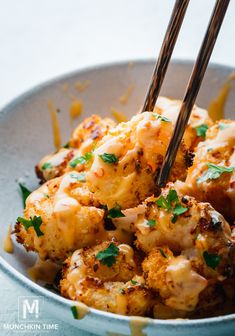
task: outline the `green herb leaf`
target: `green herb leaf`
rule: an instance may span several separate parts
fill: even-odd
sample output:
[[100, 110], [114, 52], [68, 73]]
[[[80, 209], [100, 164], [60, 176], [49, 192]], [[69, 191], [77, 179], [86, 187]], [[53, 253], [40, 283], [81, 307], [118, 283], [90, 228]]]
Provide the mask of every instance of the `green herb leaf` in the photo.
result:
[[176, 191], [174, 189], [170, 189], [166, 198], [163, 198], [165, 197], [161, 195], [156, 201], [156, 203], [159, 207], [168, 210], [166, 211], [171, 211], [173, 215], [171, 221], [173, 223], [175, 223], [179, 215], [180, 215], [188, 211], [188, 208], [183, 206], [180, 202]]
[[163, 249], [160, 248], [159, 250], [161, 254], [164, 258], [167, 258], [167, 256], [163, 250]]
[[163, 208], [167, 210], [171, 209], [170, 208], [170, 205], [167, 199], [163, 198], [165, 197], [161, 195], [156, 201], [156, 205], [157, 203], [158, 207]]
[[118, 159], [115, 154], [105, 153], [98, 156], [106, 163], [110, 164], [114, 164], [118, 163]]
[[181, 202], [177, 203], [172, 211], [173, 215], [172, 218], [171, 222], [172, 220], [172, 223], [175, 223], [179, 215], [183, 214], [184, 213], [189, 209], [184, 207], [183, 207], [181, 203], [179, 203]]
[[74, 319], [78, 319], [79, 316], [78, 311], [76, 306], [71, 306], [70, 308], [73, 315]]
[[221, 257], [219, 255], [215, 254], [211, 254], [206, 251], [203, 252], [203, 257], [205, 261], [207, 266], [213, 269], [215, 269], [219, 264], [221, 260]]
[[111, 267], [116, 261], [116, 257], [117, 257], [119, 253], [119, 249], [115, 244], [111, 243], [107, 248], [102, 251], [98, 252], [96, 256], [96, 258], [100, 261], [105, 265], [109, 267]]
[[131, 284], [135, 285], [139, 283], [138, 282], [134, 280], [131, 280]]
[[205, 181], [219, 178], [223, 173], [231, 173], [234, 171], [235, 167], [225, 167], [216, 165], [211, 163], [207, 163], [207, 165], [208, 169], [205, 171], [201, 177], [197, 179], [197, 183], [200, 183], [205, 182]]
[[68, 142], [62, 147], [67, 149], [70, 148], [70, 143]]
[[70, 173], [70, 177], [80, 182], [86, 182], [86, 174], [84, 173]]
[[155, 113], [152, 114], [156, 117], [158, 117], [156, 118], [163, 122], [168, 122], [172, 121], [168, 118], [159, 114]]
[[197, 136], [204, 138], [205, 138], [206, 134], [207, 131], [209, 127], [207, 126], [209, 125], [203, 124], [199, 126], [198, 126], [195, 128]]
[[154, 227], [156, 225], [156, 221], [154, 219], [150, 219], [147, 221], [147, 225], [150, 227]]
[[224, 123], [219, 123], [218, 127], [219, 127], [220, 130], [223, 130], [229, 127], [229, 125]]
[[25, 209], [25, 205], [27, 197], [31, 194], [31, 190], [30, 192], [23, 184], [19, 183], [19, 185], [21, 192], [22, 196], [23, 206]]
[[121, 208], [119, 204], [116, 204], [116, 206], [110, 209], [108, 212], [107, 218], [117, 218], [124, 217], [126, 216], [122, 213]]
[[176, 190], [172, 189], [170, 189], [167, 196], [167, 200], [170, 205], [172, 202], [177, 202], [179, 201], [178, 196]]
[[181, 203], [177, 203], [172, 211], [173, 214], [178, 216], [184, 213], [189, 209], [184, 207], [183, 207]]
[[69, 162], [69, 166], [73, 168], [74, 168], [78, 165], [76, 164], [84, 164], [91, 160], [92, 156], [93, 156], [92, 152], [88, 152], [86, 153], [82, 156], [76, 158]]
[[49, 162], [47, 162], [42, 165], [42, 170], [45, 170], [53, 168], [52, 164]]
[[32, 218], [31, 216], [29, 220], [28, 220], [24, 218], [20, 217], [17, 218], [17, 222], [21, 222], [27, 231], [30, 227], [33, 227], [38, 237], [44, 235], [42, 231], [40, 229], [40, 225], [41, 227], [42, 221], [41, 216], [35, 216]]

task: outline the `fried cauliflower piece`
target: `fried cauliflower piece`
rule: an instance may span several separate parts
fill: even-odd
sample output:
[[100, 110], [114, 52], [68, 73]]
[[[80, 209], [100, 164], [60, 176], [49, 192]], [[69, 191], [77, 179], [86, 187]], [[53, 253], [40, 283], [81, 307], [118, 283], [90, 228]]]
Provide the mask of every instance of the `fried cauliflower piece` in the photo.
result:
[[18, 242], [23, 243], [27, 250], [37, 251], [42, 259], [50, 258], [51, 259], [62, 260], [66, 258], [68, 253], [84, 246], [96, 244], [105, 234], [103, 217], [105, 211], [99, 208], [99, 203], [94, 199], [93, 195], [86, 186], [86, 183], [78, 180], [84, 179], [84, 175], [77, 173], [75, 171], [49, 181], [43, 185], [37, 190], [30, 194], [26, 202], [26, 207], [24, 211], [24, 218], [29, 219], [35, 216], [40, 217], [42, 222], [40, 229], [43, 234], [39, 237], [32, 226], [26, 229], [24, 225], [18, 222], [16, 225], [16, 233]]
[[[145, 112], [135, 116], [130, 121], [121, 123], [110, 131], [101, 141], [98, 147], [94, 150], [93, 157], [93, 161], [90, 169], [87, 174], [87, 181], [90, 189], [101, 203], [106, 205], [110, 208], [114, 207], [117, 203], [124, 209], [135, 207], [148, 196], [152, 194], [154, 190], [154, 177], [155, 173], [161, 166], [173, 128], [172, 123], [168, 120], [162, 119], [159, 115], [149, 112]], [[184, 178], [186, 173], [186, 162], [185, 158], [187, 153], [186, 148], [182, 142], [179, 151], [169, 179], [174, 180]]]
[[[166, 246], [161, 248], [154, 248], [145, 259], [142, 265], [147, 286], [160, 297], [154, 305], [153, 312], [154, 317], [162, 319], [177, 318], [194, 318], [215, 316], [219, 314], [225, 314], [225, 312], [231, 312], [232, 302], [234, 299], [234, 279], [216, 281], [211, 277], [206, 278], [205, 274], [200, 274], [196, 268], [194, 262], [182, 254], [174, 256], [171, 250]], [[233, 284], [231, 289], [232, 282]]]
[[229, 225], [222, 215], [215, 210], [209, 203], [203, 203], [196, 200], [195, 198], [183, 195], [175, 190], [175, 184], [169, 183], [167, 187], [162, 190], [162, 194], [157, 198], [153, 197], [148, 198], [144, 203], [145, 208], [145, 212], [139, 215], [135, 223], [137, 240], [135, 244], [147, 254], [155, 247], [160, 246], [167, 246], [175, 253], [177, 253], [194, 248], [203, 252], [203, 250], [212, 251], [215, 253], [223, 252], [227, 256], [226, 251], [229, 252], [227, 244], [230, 243], [233, 245], [231, 237], [231, 230]]
[[75, 250], [77, 248], [96, 243], [103, 234], [104, 230], [103, 221], [104, 211], [98, 208], [99, 204], [90, 192], [85, 183], [78, 180], [84, 177], [77, 172], [73, 172], [47, 182], [27, 198], [24, 216], [27, 220], [35, 216], [40, 217], [42, 221], [40, 229], [44, 235], [38, 236], [33, 226], [26, 229], [24, 225], [18, 222], [16, 225], [17, 238], [18, 242], [23, 243], [27, 250], [32, 250], [38, 252], [41, 258], [62, 259], [66, 258], [68, 253]]
[[117, 238], [121, 242], [132, 243], [132, 233], [127, 231], [122, 227], [118, 228], [118, 223], [110, 228], [106, 227], [107, 215], [104, 209], [100, 208], [100, 203], [95, 199], [93, 194], [89, 190], [85, 181], [85, 173], [79, 173], [75, 171], [64, 174], [61, 177], [50, 180], [43, 185], [37, 190], [30, 194], [26, 202], [26, 207], [24, 211], [24, 216], [26, 220], [32, 220], [35, 216], [42, 222], [39, 228], [43, 235], [38, 234], [33, 226], [28, 228], [21, 222], [17, 222], [15, 229], [17, 241], [23, 244], [27, 250], [32, 250], [38, 252], [41, 259], [63, 260], [72, 252], [79, 248], [87, 246], [91, 246], [105, 239]]
[[75, 169], [78, 171], [85, 170], [87, 162], [85, 161], [74, 166], [75, 165], [70, 166], [69, 164], [75, 158], [80, 157], [87, 153], [91, 152], [95, 146], [109, 130], [115, 126], [115, 122], [109, 118], [102, 118], [97, 115], [93, 115], [90, 117], [85, 119], [74, 131], [70, 139], [68, 145], [67, 143], [68, 148], [62, 148], [55, 153], [46, 156], [37, 164], [35, 168], [37, 176], [43, 181], [46, 181], [56, 177], [60, 176], [66, 172]]
[[[213, 125], [213, 123], [207, 111], [207, 110], [198, 107], [198, 106], [194, 105], [188, 124], [185, 131], [183, 139], [186, 146], [189, 150], [194, 150], [196, 146], [200, 141], [204, 140], [204, 138], [198, 135], [197, 128], [205, 124], [205, 127], [209, 127]], [[182, 102], [181, 100], [171, 99], [164, 97], [159, 97], [156, 103], [156, 107], [155, 107], [154, 111], [165, 117], [169, 118], [172, 122], [175, 125], [180, 109]]]
[[[71, 299], [80, 301], [91, 307], [101, 310], [124, 315], [135, 315], [144, 316], [148, 314], [152, 307], [153, 302], [150, 291], [146, 288], [144, 279], [138, 275], [139, 271], [138, 263], [133, 249], [128, 245], [122, 244], [112, 241], [106, 241], [101, 244], [88, 249], [84, 248], [73, 253], [72, 257], [66, 260], [63, 272], [63, 278], [60, 285], [62, 295]], [[116, 251], [113, 255], [110, 251]], [[109, 257], [105, 256], [109, 251]], [[113, 259], [108, 261], [108, 257]], [[104, 256], [102, 260], [102, 253]]]
[[[174, 184], [170, 183], [158, 198], [150, 197], [145, 202], [145, 213], [139, 215], [136, 224], [136, 246], [149, 254], [143, 263], [144, 276], [148, 286], [157, 293], [159, 293], [163, 303], [169, 308], [165, 310], [160, 307], [160, 316], [167, 314], [171, 316], [177, 315], [182, 317], [187, 312], [192, 312], [196, 309], [207, 309], [208, 303], [216, 305], [223, 299], [221, 295], [216, 296], [215, 288], [234, 276], [235, 254], [235, 245], [232, 239], [230, 226], [223, 217], [208, 203], [199, 202], [192, 197], [183, 196], [174, 189]], [[203, 302], [204, 289], [209, 297]], [[209, 301], [210, 294], [214, 299]], [[153, 314], [157, 314], [157, 309]]]
[[177, 183], [182, 192], [193, 196], [199, 200], [211, 203], [214, 208], [224, 215], [226, 219], [232, 223], [235, 221], [235, 173], [234, 169], [235, 165], [235, 122], [228, 120], [221, 120], [207, 131], [206, 140], [199, 143], [195, 151], [194, 165], [189, 168], [188, 174], [185, 183]]
[[143, 265], [144, 277], [149, 288], [160, 294], [161, 297], [165, 305], [175, 310], [185, 312], [194, 310], [197, 305], [199, 298], [199, 294], [206, 288], [208, 281], [203, 277], [193, 270], [191, 262], [181, 255], [176, 257], [173, 254], [167, 247], [164, 247], [159, 249], [155, 248], [149, 253], [148, 257], [144, 260]]

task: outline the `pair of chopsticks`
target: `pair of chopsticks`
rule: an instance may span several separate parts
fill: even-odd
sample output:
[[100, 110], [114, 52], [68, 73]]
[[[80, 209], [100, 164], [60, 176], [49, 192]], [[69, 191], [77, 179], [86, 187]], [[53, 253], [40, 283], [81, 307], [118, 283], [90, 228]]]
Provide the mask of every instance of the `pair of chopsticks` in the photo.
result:
[[[200, 49], [187, 86], [180, 110], [175, 127], [166, 152], [161, 169], [156, 179], [156, 187], [164, 187], [168, 179], [177, 154], [178, 149], [181, 142], [194, 104], [197, 96], [211, 55], [230, 0], [217, 0], [205, 35]], [[149, 89], [145, 101], [142, 111], [153, 111], [155, 104], [161, 88], [172, 53], [190, 0], [176, 0], [176, 1], [160, 52], [154, 71]]]

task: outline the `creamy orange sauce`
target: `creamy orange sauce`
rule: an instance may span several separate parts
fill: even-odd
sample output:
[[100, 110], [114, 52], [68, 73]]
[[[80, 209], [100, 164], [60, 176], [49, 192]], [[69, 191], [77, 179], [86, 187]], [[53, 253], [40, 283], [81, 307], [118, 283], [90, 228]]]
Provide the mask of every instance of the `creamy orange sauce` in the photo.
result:
[[176, 309], [188, 311], [192, 311], [197, 305], [200, 292], [205, 289], [208, 283], [206, 279], [198, 274], [192, 269], [190, 261], [186, 259], [182, 256], [177, 257], [172, 259], [169, 263], [169, 265], [166, 270], [166, 280], [168, 284], [171, 289], [172, 295], [166, 300], [166, 304], [174, 309]]
[[123, 315], [125, 315], [127, 311], [127, 300], [126, 296], [120, 293], [121, 294], [118, 294], [116, 298], [117, 306], [117, 313]]
[[8, 230], [3, 242], [3, 247], [4, 251], [8, 253], [12, 253], [14, 252], [14, 248], [13, 243], [11, 236], [11, 225], [9, 225]]
[[[76, 219], [75, 214], [80, 206], [76, 199], [69, 196], [69, 187], [74, 181], [70, 174], [66, 174], [61, 181], [60, 187], [55, 195], [54, 211], [57, 221], [58, 226], [64, 234], [64, 238], [67, 244], [71, 245], [74, 243], [75, 235], [76, 224]], [[71, 225], [67, 225], [69, 221]], [[76, 172], [73, 173], [76, 174]]]
[[65, 92], [67, 92], [69, 88], [69, 87], [68, 83], [63, 83], [61, 86], [62, 90]]
[[54, 145], [57, 150], [61, 147], [61, 138], [59, 122], [57, 112], [55, 107], [52, 101], [48, 101], [48, 108], [50, 112], [51, 116], [52, 126], [53, 133]]
[[90, 85], [90, 81], [86, 80], [87, 81], [77, 81], [74, 85], [75, 88], [80, 92], [84, 92]]
[[235, 73], [232, 73], [228, 78], [220, 90], [216, 98], [214, 98], [211, 102], [208, 107], [209, 116], [211, 117], [213, 121], [216, 121], [224, 118], [224, 111], [227, 100], [230, 92], [232, 88], [232, 81], [234, 81], [235, 79]]
[[117, 247], [119, 247], [119, 251], [125, 255], [125, 260], [126, 258], [127, 263], [135, 265], [133, 264], [135, 264], [134, 259], [134, 252], [131, 246], [130, 246], [126, 244], [121, 244]]
[[120, 103], [124, 104], [128, 104], [127, 103], [134, 89], [134, 86], [133, 85], [129, 85], [127, 88], [126, 92], [119, 98]]
[[74, 100], [71, 104], [69, 108], [70, 118], [71, 123], [72, 123], [74, 119], [75, 119], [81, 115], [83, 111], [83, 104], [81, 100], [76, 100], [78, 99]]
[[116, 121], [120, 123], [121, 122], [126, 122], [128, 120], [124, 113], [120, 111], [119, 111], [112, 107], [111, 109], [111, 113], [112, 115], [116, 120]]
[[49, 260], [44, 261], [39, 258], [38, 258], [35, 263], [32, 267], [28, 269], [28, 274], [31, 279], [36, 282], [38, 282], [40, 280], [45, 282], [49, 284], [53, 284], [55, 279], [55, 277], [60, 268], [59, 266], [48, 259]]
[[76, 302], [76, 307], [75, 305], [77, 312], [77, 319], [79, 319], [79, 320], [84, 318], [89, 312], [90, 311], [89, 307], [84, 304], [81, 302]]
[[130, 323], [129, 321], [130, 326], [131, 336], [146, 336], [148, 335], [144, 332], [143, 331], [144, 328], [147, 327], [149, 320], [148, 318], [140, 317], [130, 317]]

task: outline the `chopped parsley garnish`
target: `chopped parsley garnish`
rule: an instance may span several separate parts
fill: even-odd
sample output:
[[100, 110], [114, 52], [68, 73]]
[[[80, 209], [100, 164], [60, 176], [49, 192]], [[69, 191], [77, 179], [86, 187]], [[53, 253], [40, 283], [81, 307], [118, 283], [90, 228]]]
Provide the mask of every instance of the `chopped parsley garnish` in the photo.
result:
[[181, 203], [177, 203], [172, 211], [173, 214], [172, 221], [174, 224], [176, 221], [178, 216], [184, 213], [189, 209], [184, 207], [183, 207]]
[[70, 176], [71, 178], [75, 179], [80, 182], [86, 182], [86, 175], [85, 173], [81, 173], [75, 174], [77, 173], [71, 173]]
[[135, 285], [139, 283], [138, 282], [134, 280], [131, 280], [131, 284]]
[[105, 153], [104, 154], [100, 154], [99, 157], [106, 163], [110, 164], [114, 164], [118, 163], [118, 159], [115, 154]]
[[159, 114], [155, 113], [152, 114], [158, 119], [163, 122], [169, 122], [172, 121], [168, 118]]
[[219, 264], [221, 260], [221, 257], [219, 255], [211, 253], [209, 253], [206, 251], [203, 252], [203, 257], [205, 261], [207, 266], [213, 269], [217, 269], [216, 268]]
[[78, 319], [79, 316], [78, 311], [76, 306], [71, 306], [70, 308], [73, 315], [74, 319]]
[[159, 250], [161, 254], [164, 258], [167, 258], [167, 256], [163, 250], [163, 249], [160, 248]]
[[207, 131], [209, 127], [207, 126], [209, 125], [203, 124], [202, 125], [195, 127], [196, 132], [197, 136], [204, 138], [205, 138], [206, 134]]
[[73, 168], [74, 168], [78, 165], [76, 164], [84, 164], [88, 162], [90, 159], [91, 161], [92, 156], [93, 156], [92, 152], [88, 152], [86, 153], [82, 156], [76, 158], [69, 162], [69, 166]]
[[44, 197], [48, 199], [50, 198], [48, 194], [44, 193]]
[[205, 171], [201, 177], [197, 179], [197, 183], [200, 183], [205, 182], [205, 181], [219, 178], [223, 173], [231, 173], [234, 171], [235, 167], [225, 167], [216, 165], [211, 163], [207, 163], [207, 165], [208, 169]]
[[49, 283], [45, 283], [44, 288], [48, 289], [49, 290], [53, 290], [54, 289], [54, 285]]
[[70, 148], [70, 143], [68, 142], [62, 147], [67, 149]]
[[27, 198], [31, 193], [32, 192], [28, 190], [23, 184], [19, 183], [19, 185], [21, 192], [22, 196], [23, 206], [25, 209], [25, 203]]
[[188, 210], [188, 208], [183, 206], [180, 202], [176, 191], [173, 189], [170, 189], [166, 198], [165, 197], [161, 195], [156, 201], [156, 203], [158, 206], [159, 207], [165, 209], [173, 214], [172, 219], [172, 223], [175, 223], [179, 215], [183, 214], [184, 213]]
[[126, 216], [122, 213], [121, 208], [119, 204], [116, 204], [115, 207], [111, 208], [108, 212], [107, 218], [117, 218], [124, 217]]
[[150, 227], [154, 227], [156, 225], [156, 221], [154, 219], [150, 219], [147, 221], [147, 225]]
[[47, 162], [42, 165], [42, 170], [45, 170], [53, 168], [52, 164], [49, 162]]
[[117, 257], [119, 253], [119, 249], [115, 244], [111, 243], [107, 248], [102, 251], [101, 251], [96, 254], [96, 258], [100, 261], [105, 265], [109, 267], [111, 267], [116, 261], [116, 257]]
[[229, 127], [229, 125], [224, 123], [219, 123], [218, 127], [219, 127], [220, 130], [223, 130]]
[[25, 228], [27, 230], [31, 227], [33, 227], [38, 237], [44, 235], [42, 231], [41, 232], [40, 227], [42, 223], [42, 221], [41, 216], [35, 216], [32, 218], [31, 216], [29, 220], [28, 220], [24, 218], [20, 217], [17, 218], [17, 222], [20, 222]]

